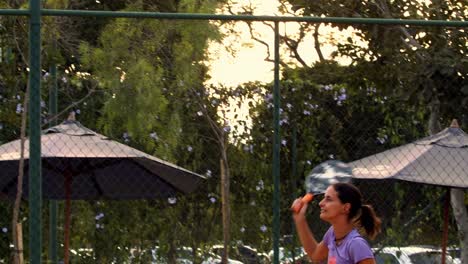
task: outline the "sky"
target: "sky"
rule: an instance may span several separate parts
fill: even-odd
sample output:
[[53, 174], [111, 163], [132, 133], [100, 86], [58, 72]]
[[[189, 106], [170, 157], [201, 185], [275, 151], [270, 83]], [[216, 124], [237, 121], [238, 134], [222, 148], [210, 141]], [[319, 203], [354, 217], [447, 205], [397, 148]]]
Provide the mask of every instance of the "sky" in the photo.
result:
[[[273, 63], [264, 60], [267, 56], [267, 48], [263, 45], [251, 38], [247, 24], [244, 22], [236, 22], [233, 28], [240, 36], [228, 32], [223, 43], [211, 43], [209, 53], [211, 58], [209, 62], [211, 78], [207, 84], [221, 84], [233, 87], [239, 84], [251, 81], [271, 82], [273, 79]], [[282, 15], [277, 11], [279, 4], [276, 0], [239, 0], [233, 7], [234, 12], [240, 11], [239, 6], [251, 3], [255, 8], [254, 15]], [[353, 29], [351, 28], [344, 32], [337, 32], [333, 30], [329, 26], [322, 25], [319, 32], [322, 39], [322, 51], [325, 57], [329, 56], [334, 49], [333, 45], [327, 43], [327, 41], [332, 39], [337, 40], [344, 38], [352, 34]], [[274, 35], [273, 30], [267, 26], [258, 22], [254, 24], [255, 34], [261, 39], [269, 44], [270, 48], [270, 58], [274, 59], [274, 53], [273, 49]], [[299, 52], [308, 65], [317, 60], [317, 56], [314, 48], [311, 34], [308, 34], [304, 41], [299, 47]], [[298, 28], [298, 23], [289, 22], [287, 23], [280, 23], [279, 34], [294, 34]], [[280, 50], [280, 57], [285, 60], [288, 59], [288, 53], [284, 48]], [[222, 27], [223, 32], [227, 32], [228, 28]], [[234, 55], [227, 50], [234, 50]], [[342, 63], [347, 64], [346, 60], [342, 59]]]
[[[235, 87], [240, 84], [252, 81], [259, 81], [263, 83], [268, 83], [273, 82], [274, 76], [274, 63], [264, 59], [268, 56], [267, 49], [264, 45], [252, 39], [246, 22], [239, 21], [229, 27], [221, 27], [221, 31], [226, 35], [222, 43], [211, 43], [208, 51], [210, 59], [208, 60], [209, 72], [211, 79], [206, 82], [207, 85], [223, 85], [226, 87]], [[346, 30], [339, 32], [331, 27], [326, 25], [321, 25], [319, 32], [321, 46], [321, 50], [325, 58], [329, 57], [331, 53], [335, 50], [335, 45], [330, 43], [342, 41], [353, 35], [354, 29], [350, 27]], [[285, 15], [278, 12], [278, 8], [279, 4], [277, 0], [237, 0], [237, 5], [232, 7], [233, 12], [237, 13], [241, 11], [240, 6], [251, 4], [255, 9], [254, 15]], [[249, 128], [251, 124], [251, 120], [248, 114], [248, 103], [244, 102], [238, 109], [236, 102], [233, 102], [225, 116], [225, 124], [232, 128], [239, 124], [239, 120], [245, 121]], [[269, 27], [257, 21], [253, 26], [256, 37], [269, 44], [270, 50], [270, 59], [274, 60], [274, 33], [271, 27]], [[299, 45], [298, 51], [304, 61], [309, 65], [318, 60], [318, 57], [314, 47], [311, 32], [304, 39], [303, 43]], [[290, 36], [298, 32], [299, 24], [293, 22], [279, 23], [279, 31], [282, 36], [286, 34]], [[281, 60], [288, 61], [289, 53], [283, 44], [280, 48], [280, 54]], [[348, 64], [349, 60], [342, 58], [336, 60], [342, 64]], [[241, 126], [238, 126], [236, 131], [240, 133], [245, 129]], [[230, 14], [221, 10], [220, 14]], [[233, 30], [238, 34], [232, 33], [228, 30]]]

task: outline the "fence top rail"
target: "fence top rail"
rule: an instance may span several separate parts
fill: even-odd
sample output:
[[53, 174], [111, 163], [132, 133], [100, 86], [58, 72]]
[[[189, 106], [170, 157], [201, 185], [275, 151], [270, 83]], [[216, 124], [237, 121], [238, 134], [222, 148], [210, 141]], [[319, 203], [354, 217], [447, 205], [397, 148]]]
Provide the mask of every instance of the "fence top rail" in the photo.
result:
[[[260, 16], [252, 15], [231, 15], [217, 14], [195, 13], [171, 13], [149, 12], [121, 11], [102, 11], [80, 10], [43, 9], [41, 10], [41, 16], [71, 16], [94, 17], [121, 18], [145, 18], [168, 19], [191, 20], [208, 20], [231, 21], [259, 21], [282, 22], [302, 22], [348, 24], [370, 24], [393, 25], [406, 25], [429, 26], [458, 27], [468, 27], [468, 21], [456, 20], [428, 20], [406, 19], [370, 18], [331, 17], [291, 16], [278, 16], [264, 15]], [[3, 15], [29, 16], [29, 9], [0, 9], [0, 16]]]

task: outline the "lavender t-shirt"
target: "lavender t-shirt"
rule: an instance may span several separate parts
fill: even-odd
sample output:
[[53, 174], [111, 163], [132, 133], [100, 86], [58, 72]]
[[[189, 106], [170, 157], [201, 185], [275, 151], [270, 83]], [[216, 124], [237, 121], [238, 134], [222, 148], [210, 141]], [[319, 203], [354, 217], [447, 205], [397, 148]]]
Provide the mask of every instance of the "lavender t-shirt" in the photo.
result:
[[323, 241], [328, 248], [328, 264], [355, 264], [365, 259], [374, 258], [373, 254], [369, 245], [365, 239], [360, 235], [356, 229], [354, 229], [337, 245], [335, 241], [335, 236], [334, 232], [333, 227], [330, 227], [323, 237]]

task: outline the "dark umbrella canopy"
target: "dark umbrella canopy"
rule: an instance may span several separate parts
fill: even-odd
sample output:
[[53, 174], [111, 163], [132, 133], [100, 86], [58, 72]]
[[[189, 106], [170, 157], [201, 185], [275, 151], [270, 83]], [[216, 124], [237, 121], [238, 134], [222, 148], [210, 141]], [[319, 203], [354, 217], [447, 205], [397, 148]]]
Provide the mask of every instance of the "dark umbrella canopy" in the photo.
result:
[[447, 128], [436, 134], [399, 147], [395, 148], [349, 163], [353, 170], [353, 177], [367, 179], [395, 179], [413, 182], [460, 188], [468, 188], [468, 135], [454, 122], [451, 127]]
[[[43, 197], [49, 199], [66, 199], [66, 186], [69, 185], [71, 192], [71, 199], [148, 199], [173, 196], [178, 193], [188, 193], [194, 190], [204, 178], [197, 174], [112, 140], [85, 127], [76, 121], [66, 121], [61, 124], [44, 131], [41, 138], [42, 168], [43, 183], [42, 188]], [[18, 164], [20, 156], [20, 141], [18, 140], [0, 146], [0, 193], [14, 198], [17, 186]], [[28, 169], [28, 141], [25, 145], [26, 172]], [[28, 194], [27, 185], [27, 177], [25, 177], [24, 194]]]

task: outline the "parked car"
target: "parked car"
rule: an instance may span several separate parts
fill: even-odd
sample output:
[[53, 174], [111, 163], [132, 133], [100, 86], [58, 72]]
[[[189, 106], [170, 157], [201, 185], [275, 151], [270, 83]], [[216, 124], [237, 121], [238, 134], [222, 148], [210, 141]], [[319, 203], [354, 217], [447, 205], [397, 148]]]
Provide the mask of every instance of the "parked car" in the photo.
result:
[[256, 249], [252, 247], [245, 245], [238, 245], [237, 248], [237, 252], [235, 252], [237, 256], [236, 259], [240, 260], [241, 261], [245, 264], [263, 264], [270, 263], [270, 261], [269, 256], [265, 253], [260, 252]]
[[[442, 263], [442, 251], [439, 249], [431, 247], [413, 246], [408, 246], [406, 247], [394, 247], [374, 248], [374, 253], [377, 264], [438, 264]], [[456, 264], [452, 257], [447, 254], [446, 257], [446, 264]]]
[[448, 254], [453, 258], [455, 264], [461, 264], [461, 252], [460, 248], [456, 247], [449, 247], [447, 250]]
[[[193, 259], [192, 249], [189, 247], [181, 247], [176, 250], [176, 263], [179, 264], [191, 264], [193, 263], [192, 259]], [[157, 245], [155, 248], [151, 250], [152, 258], [152, 264], [164, 264], [168, 263], [168, 261], [165, 255], [164, 255], [159, 252], [159, 248]]]
[[[202, 264], [221, 264], [222, 262], [222, 258], [224, 247], [223, 245], [213, 245], [205, 254], [203, 258]], [[228, 262], [228, 264], [245, 264], [241, 261], [236, 259], [233, 259], [231, 255], [229, 255]]]
[[[308, 258], [303, 248], [299, 247], [295, 248], [294, 255], [294, 259], [293, 257], [292, 250], [287, 248], [281, 247], [279, 249], [279, 259], [281, 264], [298, 264], [309, 263]], [[274, 252], [275, 251], [271, 250], [268, 255], [270, 260], [273, 260], [273, 256]]]

